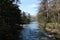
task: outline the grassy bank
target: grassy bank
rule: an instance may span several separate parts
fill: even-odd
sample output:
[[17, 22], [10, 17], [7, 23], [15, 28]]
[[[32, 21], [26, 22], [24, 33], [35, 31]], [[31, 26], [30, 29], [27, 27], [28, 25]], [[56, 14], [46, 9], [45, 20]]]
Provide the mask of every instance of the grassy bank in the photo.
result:
[[43, 29], [46, 29], [43, 31], [49, 32], [47, 33], [52, 33], [54, 35], [58, 38], [60, 38], [60, 23], [50, 23], [44, 24], [46, 23], [40, 23], [40, 27]]

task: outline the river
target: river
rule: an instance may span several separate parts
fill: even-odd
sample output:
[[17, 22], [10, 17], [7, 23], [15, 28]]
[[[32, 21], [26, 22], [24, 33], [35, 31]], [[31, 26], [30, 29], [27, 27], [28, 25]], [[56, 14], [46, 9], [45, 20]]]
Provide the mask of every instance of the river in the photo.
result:
[[38, 22], [32, 22], [26, 26], [22, 31], [22, 40], [50, 40], [50, 39], [44, 31], [40, 28], [39, 27]]

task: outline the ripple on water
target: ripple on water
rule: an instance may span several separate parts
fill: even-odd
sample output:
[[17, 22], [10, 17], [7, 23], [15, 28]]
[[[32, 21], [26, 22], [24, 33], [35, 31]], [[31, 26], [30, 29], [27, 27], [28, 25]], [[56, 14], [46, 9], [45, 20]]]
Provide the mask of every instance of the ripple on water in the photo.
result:
[[36, 22], [32, 22], [27, 26], [29, 27], [24, 28], [24, 31], [23, 29], [22, 34], [23, 40], [49, 40], [45, 37], [41, 36], [42, 35], [44, 34], [40, 31], [40, 30], [38, 26], [38, 23]]

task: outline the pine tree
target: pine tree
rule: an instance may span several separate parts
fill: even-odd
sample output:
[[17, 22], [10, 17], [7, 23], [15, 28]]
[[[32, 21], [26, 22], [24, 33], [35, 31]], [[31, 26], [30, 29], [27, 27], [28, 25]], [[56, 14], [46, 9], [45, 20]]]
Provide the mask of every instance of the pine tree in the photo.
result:
[[[0, 34], [1, 32], [0, 36], [0, 40], [18, 40], [19, 36], [19, 32], [21, 31], [18, 31], [22, 29], [22, 27], [18, 25], [22, 24], [21, 23], [20, 18], [21, 20], [21, 10], [19, 10], [18, 6], [15, 4], [12, 3], [16, 0], [0, 0]], [[18, 1], [19, 0], [17, 0], [17, 1]]]
[[27, 20], [29, 24], [31, 21], [31, 15], [29, 13], [27, 17], [28, 17], [28, 20]]

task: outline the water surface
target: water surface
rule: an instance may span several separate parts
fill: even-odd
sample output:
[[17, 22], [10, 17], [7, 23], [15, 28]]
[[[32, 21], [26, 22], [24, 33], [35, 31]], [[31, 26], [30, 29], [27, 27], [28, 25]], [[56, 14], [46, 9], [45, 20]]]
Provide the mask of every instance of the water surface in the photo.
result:
[[39, 28], [38, 22], [32, 22], [28, 25], [26, 25], [28, 26], [24, 28], [22, 32], [22, 39], [25, 40], [49, 40], [49, 38], [48, 38], [46, 33], [42, 30]]

